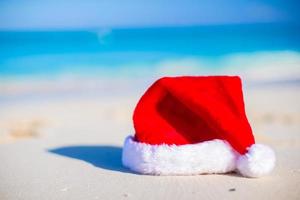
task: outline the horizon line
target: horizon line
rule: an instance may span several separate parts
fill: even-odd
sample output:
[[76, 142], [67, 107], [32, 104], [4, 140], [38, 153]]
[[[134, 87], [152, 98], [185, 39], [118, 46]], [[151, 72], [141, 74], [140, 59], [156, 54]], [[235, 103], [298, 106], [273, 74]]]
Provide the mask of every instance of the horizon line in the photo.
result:
[[289, 26], [300, 27], [300, 23], [298, 22], [245, 22], [241, 23], [237, 22], [238, 23], [221, 23], [199, 24], [195, 24], [175, 25], [171, 24], [167, 25], [131, 25], [127, 26], [123, 25], [119, 26], [110, 26], [78, 27], [44, 27], [26, 28], [22, 27], [14, 28], [1, 28], [0, 26], [0, 32], [39, 32], [66, 31], [66, 32], [71, 31], [90, 31], [95, 32], [93, 31], [114, 30], [139, 29], [149, 29], [170, 28], [184, 28], [203, 27], [207, 27], [228, 26], [237, 26], [258, 25], [282, 25]]

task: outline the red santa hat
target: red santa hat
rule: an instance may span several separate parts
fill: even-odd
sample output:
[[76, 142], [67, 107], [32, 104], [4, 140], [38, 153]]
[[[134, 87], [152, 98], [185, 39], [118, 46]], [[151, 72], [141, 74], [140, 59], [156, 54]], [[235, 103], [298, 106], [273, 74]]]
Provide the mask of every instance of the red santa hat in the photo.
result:
[[134, 171], [145, 174], [162, 175], [183, 175], [217, 173], [223, 173], [235, 171], [247, 177], [259, 177], [271, 172], [275, 164], [275, 155], [271, 148], [261, 144], [256, 144], [254, 138], [250, 125], [247, 119], [244, 107], [241, 79], [236, 76], [209, 76], [205, 77], [197, 76], [194, 77], [186, 76], [184, 77], [167, 77], [157, 80], [146, 92], [141, 98], [136, 107], [134, 112], [133, 119], [135, 131], [135, 135], [127, 137], [124, 144], [122, 159], [123, 164]]

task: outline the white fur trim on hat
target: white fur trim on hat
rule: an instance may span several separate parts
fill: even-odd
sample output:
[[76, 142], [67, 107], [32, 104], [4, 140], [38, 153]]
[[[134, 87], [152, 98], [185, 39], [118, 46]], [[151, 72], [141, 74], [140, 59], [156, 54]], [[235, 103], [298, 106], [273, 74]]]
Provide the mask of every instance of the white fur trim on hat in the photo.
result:
[[269, 147], [265, 145], [261, 144], [253, 144], [249, 149], [248, 147], [248, 152], [245, 154], [240, 156], [237, 161], [237, 169], [241, 175], [248, 177], [260, 177], [264, 175], [269, 174], [273, 169], [275, 165], [276, 160], [275, 155], [272, 149]]
[[190, 175], [197, 174], [220, 173], [225, 173], [237, 170], [242, 175], [248, 177], [259, 177], [267, 174], [271, 172], [275, 165], [275, 155], [272, 149], [266, 145], [258, 144], [254, 144], [249, 148], [247, 154], [241, 155], [235, 151], [227, 141], [216, 139], [195, 144], [179, 145], [168, 145], [164, 144], [160, 145], [152, 145], [135, 141], [133, 137], [130, 136], [126, 138], [123, 149], [122, 158], [123, 165], [138, 173], [157, 175]]
[[164, 144], [160, 145], [152, 145], [135, 141], [133, 137], [130, 136], [126, 138], [123, 149], [122, 161], [124, 166], [125, 166], [136, 172], [144, 174], [163, 175], [190, 175], [195, 174], [218, 173], [226, 173], [235, 170], [236, 166], [236, 162], [238, 155], [226, 141], [216, 139], [195, 144], [179, 145], [168, 145]]

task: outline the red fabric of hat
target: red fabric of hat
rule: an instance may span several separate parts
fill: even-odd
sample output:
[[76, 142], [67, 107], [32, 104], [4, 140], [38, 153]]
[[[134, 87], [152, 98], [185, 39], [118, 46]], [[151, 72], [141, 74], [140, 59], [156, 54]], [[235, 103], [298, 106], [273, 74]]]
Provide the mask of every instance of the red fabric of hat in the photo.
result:
[[163, 78], [153, 84], [140, 100], [135, 110], [133, 118], [136, 133], [135, 137], [138, 141], [151, 144], [173, 144], [180, 145], [197, 143], [214, 139], [222, 139], [228, 141], [232, 147], [242, 154], [246, 152], [248, 147], [255, 143], [251, 128], [246, 117], [245, 113], [243, 97], [241, 86], [241, 82], [240, 77], [216, 76], [210, 77], [189, 77]]

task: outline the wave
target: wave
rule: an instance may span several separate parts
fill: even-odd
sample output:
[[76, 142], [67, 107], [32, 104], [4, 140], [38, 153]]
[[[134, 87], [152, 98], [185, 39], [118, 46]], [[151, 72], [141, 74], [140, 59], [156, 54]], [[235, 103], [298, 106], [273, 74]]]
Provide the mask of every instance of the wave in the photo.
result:
[[231, 54], [217, 58], [199, 58], [193, 57], [178, 59], [165, 60], [157, 63], [155, 67], [157, 76], [165, 76], [188, 75], [238, 75], [249, 81], [267, 81], [290, 80], [300, 80], [300, 53], [293, 51], [280, 51], [278, 52], [264, 52], [242, 53]]

